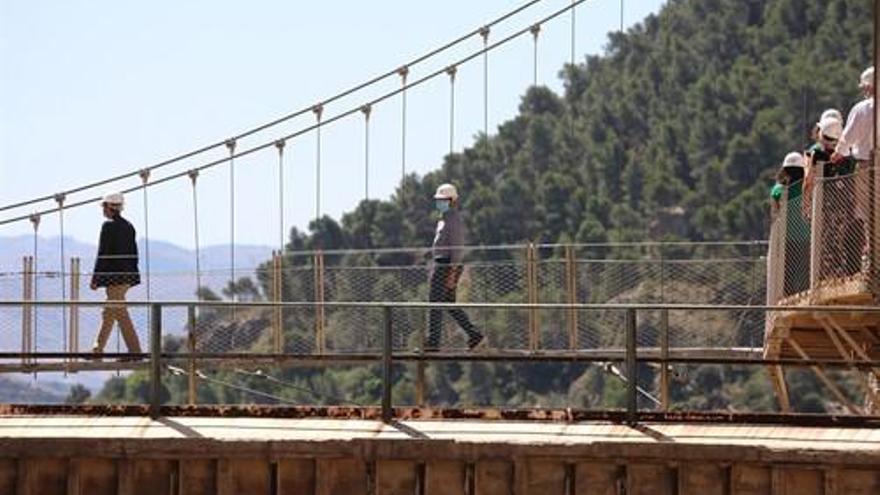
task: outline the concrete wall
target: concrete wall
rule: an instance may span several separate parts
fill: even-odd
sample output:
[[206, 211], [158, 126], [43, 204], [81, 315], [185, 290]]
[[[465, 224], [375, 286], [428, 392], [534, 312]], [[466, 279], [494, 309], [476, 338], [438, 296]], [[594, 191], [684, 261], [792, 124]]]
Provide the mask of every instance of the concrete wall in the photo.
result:
[[289, 458], [233, 457], [234, 451], [222, 452], [230, 457], [149, 458], [132, 451], [125, 457], [102, 457], [100, 452], [85, 452], [75, 457], [32, 456], [0, 458], [0, 493], [12, 495], [199, 495], [280, 494], [303, 495], [555, 495], [827, 495], [836, 494], [867, 495], [880, 493], [880, 467], [838, 466], [820, 464], [783, 464], [703, 462], [670, 460], [666, 462], [630, 460], [558, 459], [535, 457], [477, 459], [473, 461], [400, 459], [365, 459], [353, 457], [293, 457]]
[[0, 417], [0, 495], [281, 495], [798, 495], [880, 495], [880, 427], [805, 427], [774, 425], [660, 423], [631, 426], [606, 422], [587, 422], [431, 420], [384, 423], [370, 420], [296, 419], [237, 417], [169, 417], [165, 418], [33, 415]]

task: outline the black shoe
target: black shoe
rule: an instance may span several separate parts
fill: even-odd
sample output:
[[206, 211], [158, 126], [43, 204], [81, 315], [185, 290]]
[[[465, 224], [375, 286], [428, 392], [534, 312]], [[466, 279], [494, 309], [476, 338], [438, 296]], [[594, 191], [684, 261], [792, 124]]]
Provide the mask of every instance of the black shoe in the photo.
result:
[[485, 336], [479, 333], [478, 335], [470, 337], [468, 340], [468, 347], [470, 351], [481, 350], [485, 349], [487, 342]]

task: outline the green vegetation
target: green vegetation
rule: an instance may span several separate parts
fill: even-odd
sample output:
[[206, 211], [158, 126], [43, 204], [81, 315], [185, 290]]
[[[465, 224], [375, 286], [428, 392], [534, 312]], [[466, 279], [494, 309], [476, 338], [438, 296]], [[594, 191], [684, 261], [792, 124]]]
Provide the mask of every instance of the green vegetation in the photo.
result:
[[[434, 225], [430, 199], [437, 185], [448, 181], [460, 186], [471, 242], [489, 245], [528, 241], [549, 242], [635, 241], [664, 239], [736, 240], [765, 238], [768, 223], [767, 196], [775, 170], [786, 152], [804, 147], [810, 126], [825, 108], [838, 107], [845, 113], [856, 100], [857, 75], [870, 63], [872, 47], [872, 5], [864, 0], [670, 0], [658, 15], [651, 16], [625, 34], [611, 35], [605, 53], [561, 70], [566, 90], [562, 96], [542, 87], [531, 87], [523, 97], [517, 116], [499, 126], [497, 135], [477, 136], [472, 147], [446, 157], [441, 168], [421, 178], [411, 174], [389, 201], [365, 200], [338, 222], [327, 216], [311, 224], [308, 234], [292, 228], [288, 250], [424, 246], [432, 238]], [[594, 365], [521, 365], [476, 363], [431, 365], [426, 373], [431, 404], [600, 407], [622, 405], [622, 382]], [[213, 377], [270, 393], [295, 403], [377, 402], [379, 395], [379, 370], [374, 366], [276, 370], [273, 374], [296, 387], [272, 383], [264, 378], [220, 371]], [[673, 399], [679, 408], [773, 410], [773, 393], [763, 370], [710, 366], [679, 369], [683, 376], [673, 383]], [[228, 348], [229, 333], [236, 333], [237, 345], [266, 350], [267, 314], [231, 315], [217, 309], [201, 314], [199, 335], [207, 349]], [[794, 408], [804, 411], [838, 410], [807, 371], [789, 375]], [[284, 280], [285, 300], [310, 300], [313, 289], [309, 261], [287, 252], [284, 265], [303, 268], [290, 270]], [[144, 377], [137, 373], [125, 379], [111, 379], [95, 401], [143, 401]], [[314, 341], [309, 314], [285, 313], [285, 339], [290, 349], [305, 349]], [[199, 402], [272, 402], [218, 385], [200, 386]], [[419, 261], [412, 255], [390, 254], [368, 259], [348, 257], [327, 264], [410, 265]], [[380, 278], [368, 288], [374, 298], [424, 300], [425, 293], [399, 294], [392, 280]], [[256, 285], [242, 280], [225, 293], [244, 292], [249, 300], [269, 293], [268, 263], [258, 274]], [[395, 395], [399, 403], [414, 402], [413, 369], [397, 369]], [[328, 323], [335, 339], [372, 338], [354, 335], [344, 314], [329, 314]], [[184, 401], [185, 380], [175, 378], [167, 382], [171, 402]], [[420, 337], [419, 315], [412, 315], [406, 340]], [[348, 294], [345, 280], [333, 285], [333, 298], [345, 300]], [[645, 366], [638, 377], [648, 387], [656, 378], [656, 371]], [[379, 319], [360, 332], [377, 334]], [[504, 288], [494, 288], [499, 302], [507, 298]], [[234, 325], [236, 332], [217, 331]], [[718, 330], [707, 324], [706, 334]]]

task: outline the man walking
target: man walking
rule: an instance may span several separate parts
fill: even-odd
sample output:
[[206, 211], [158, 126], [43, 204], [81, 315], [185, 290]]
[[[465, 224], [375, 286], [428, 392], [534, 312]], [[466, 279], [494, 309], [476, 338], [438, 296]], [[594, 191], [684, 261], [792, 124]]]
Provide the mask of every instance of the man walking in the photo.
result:
[[[433, 245], [433, 268], [430, 279], [429, 302], [455, 303], [457, 284], [463, 268], [461, 264], [465, 239], [464, 226], [458, 208], [458, 192], [453, 184], [443, 184], [437, 188], [434, 198], [435, 208], [443, 215], [437, 224]], [[460, 327], [468, 336], [468, 348], [473, 350], [484, 345], [485, 337], [477, 330], [463, 310], [455, 308], [448, 311]], [[439, 351], [442, 322], [442, 309], [430, 309], [429, 314], [429, 334], [426, 351]]]
[[[101, 204], [104, 217], [108, 219], [103, 223], [100, 235], [98, 252], [90, 286], [93, 291], [101, 287], [106, 288], [107, 301], [124, 301], [128, 288], [140, 284], [140, 277], [138, 267], [138, 253], [135, 229], [121, 214], [124, 206], [123, 194], [113, 193], [105, 196]], [[101, 326], [91, 352], [101, 354], [112, 331], [114, 323], [118, 322], [122, 336], [130, 353], [141, 353], [140, 344], [128, 311], [124, 304], [104, 306]]]

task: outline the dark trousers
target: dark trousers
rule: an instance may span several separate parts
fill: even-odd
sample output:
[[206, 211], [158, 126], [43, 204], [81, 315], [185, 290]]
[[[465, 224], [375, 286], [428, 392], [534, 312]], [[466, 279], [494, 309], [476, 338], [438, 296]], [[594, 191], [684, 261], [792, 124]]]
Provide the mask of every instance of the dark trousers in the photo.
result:
[[784, 296], [790, 296], [802, 292], [809, 289], [810, 281], [810, 244], [808, 239], [786, 239], [785, 246], [785, 257]]
[[[457, 271], [458, 267], [450, 264], [446, 261], [436, 261], [430, 282], [429, 302], [452, 303], [456, 302]], [[437, 349], [440, 345], [443, 309], [429, 309], [429, 334], [427, 348]], [[478, 340], [481, 335], [470, 321], [466, 313], [460, 309], [450, 309], [449, 312], [458, 325], [468, 334], [469, 343]], [[454, 284], [450, 283], [452, 288], [447, 287], [448, 277], [455, 277]]]

